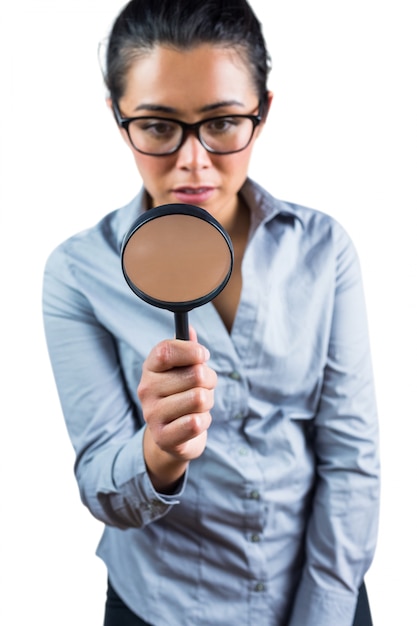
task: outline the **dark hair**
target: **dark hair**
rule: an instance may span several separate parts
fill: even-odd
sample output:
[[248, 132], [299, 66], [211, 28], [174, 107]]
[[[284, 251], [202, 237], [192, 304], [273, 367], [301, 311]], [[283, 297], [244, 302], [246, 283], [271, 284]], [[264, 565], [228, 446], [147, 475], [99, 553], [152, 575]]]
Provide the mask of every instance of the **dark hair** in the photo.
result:
[[246, 55], [245, 60], [249, 66], [260, 101], [264, 101], [267, 89], [266, 83], [270, 65], [261, 25], [249, 4], [244, 0], [131, 0], [124, 8], [114, 22], [108, 42], [106, 54], [105, 80], [111, 99], [117, 103], [124, 93], [126, 76], [133, 62], [143, 54], [160, 44], [170, 46], [182, 50], [191, 48], [199, 44], [206, 43], [222, 46], [231, 46]]

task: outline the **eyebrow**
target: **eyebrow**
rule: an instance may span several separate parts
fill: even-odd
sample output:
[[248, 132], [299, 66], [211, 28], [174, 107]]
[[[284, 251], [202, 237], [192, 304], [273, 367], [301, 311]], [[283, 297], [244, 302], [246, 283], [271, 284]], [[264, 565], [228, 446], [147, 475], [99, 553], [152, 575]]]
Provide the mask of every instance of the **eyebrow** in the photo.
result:
[[[135, 111], [141, 111], [143, 110], [168, 114], [175, 114], [179, 111], [173, 107], [163, 105], [147, 103], [143, 103], [134, 108]], [[216, 110], [230, 106], [238, 106], [244, 108], [245, 105], [241, 102], [236, 100], [226, 100], [224, 101], [216, 102], [203, 107], [198, 111], [201, 113], [211, 112]]]

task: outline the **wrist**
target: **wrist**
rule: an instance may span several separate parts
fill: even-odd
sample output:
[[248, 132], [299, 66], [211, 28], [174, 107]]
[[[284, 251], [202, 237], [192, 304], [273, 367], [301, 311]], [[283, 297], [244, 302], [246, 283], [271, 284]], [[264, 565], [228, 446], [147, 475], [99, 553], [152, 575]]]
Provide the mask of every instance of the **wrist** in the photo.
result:
[[155, 442], [149, 429], [146, 426], [143, 441], [143, 448], [144, 458], [149, 477], [156, 491], [167, 494], [173, 493], [177, 490], [178, 484], [185, 474], [188, 465], [188, 461], [184, 461], [177, 458], [160, 448]]

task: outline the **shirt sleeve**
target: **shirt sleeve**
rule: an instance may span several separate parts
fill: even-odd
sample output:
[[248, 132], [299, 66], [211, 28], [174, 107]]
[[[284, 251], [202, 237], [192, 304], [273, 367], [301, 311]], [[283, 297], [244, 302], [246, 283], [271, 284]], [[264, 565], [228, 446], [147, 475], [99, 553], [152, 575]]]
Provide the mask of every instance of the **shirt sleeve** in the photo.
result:
[[185, 479], [174, 495], [163, 495], [156, 492], [149, 478], [143, 456], [143, 432], [138, 407], [129, 396], [118, 358], [117, 348], [113, 336], [97, 319], [89, 300], [79, 289], [67, 261], [64, 248], [60, 246], [49, 258], [45, 269], [43, 291], [44, 326], [51, 363], [68, 432], [76, 454], [75, 471], [82, 501], [96, 518], [107, 524], [123, 528], [143, 526], [165, 515], [181, 495]]
[[336, 265], [333, 317], [319, 410], [315, 419], [315, 446], [317, 469], [317, 484], [306, 536], [306, 561], [293, 609], [290, 626], [352, 626], [359, 587], [373, 558], [376, 542], [379, 507], [379, 467], [377, 415], [364, 299], [360, 269], [356, 253], [347, 235], [340, 227], [335, 231]]

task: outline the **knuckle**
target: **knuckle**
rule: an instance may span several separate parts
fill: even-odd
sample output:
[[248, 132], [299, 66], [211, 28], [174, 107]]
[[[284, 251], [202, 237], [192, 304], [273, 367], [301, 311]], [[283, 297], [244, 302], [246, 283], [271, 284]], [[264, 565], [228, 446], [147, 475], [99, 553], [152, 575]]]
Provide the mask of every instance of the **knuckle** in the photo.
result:
[[190, 403], [192, 408], [197, 412], [204, 410], [208, 403], [208, 399], [209, 393], [205, 388], [200, 387], [196, 387], [191, 389], [189, 393]]
[[200, 435], [207, 430], [211, 422], [211, 417], [209, 413], [195, 413], [188, 416], [187, 430], [191, 439]]
[[154, 351], [154, 355], [158, 368], [164, 369], [171, 363], [173, 355], [173, 350], [172, 343], [167, 340], [161, 342], [155, 346]]
[[203, 386], [204, 385], [206, 376], [205, 369], [204, 365], [200, 364], [199, 364], [192, 366], [191, 373], [192, 383], [197, 387]]
[[144, 380], [143, 378], [142, 378], [137, 388], [137, 393], [138, 397], [141, 402], [147, 397], [148, 393], [148, 386]]
[[193, 384], [197, 387], [204, 387], [208, 389], [215, 387], [217, 380], [217, 374], [210, 368], [206, 364], [201, 363], [193, 366], [191, 372], [191, 376]]

